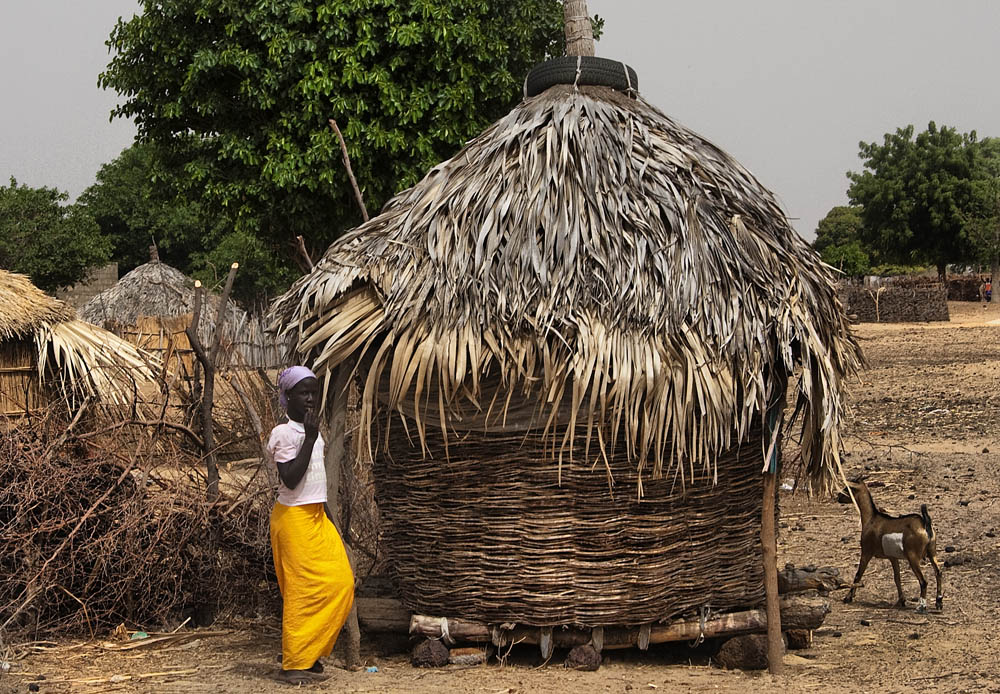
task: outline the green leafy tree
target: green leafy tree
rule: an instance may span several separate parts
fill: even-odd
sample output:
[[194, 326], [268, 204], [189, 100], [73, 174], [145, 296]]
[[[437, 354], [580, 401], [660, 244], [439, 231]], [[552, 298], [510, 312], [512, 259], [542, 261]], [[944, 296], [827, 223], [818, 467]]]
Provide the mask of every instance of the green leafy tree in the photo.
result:
[[[125, 97], [113, 115], [135, 119], [139, 140], [159, 143], [184, 162], [189, 195], [197, 194], [211, 214], [226, 218], [228, 226], [202, 258], [217, 257], [221, 248], [252, 254], [259, 266], [252, 272], [240, 269], [241, 292], [268, 293], [280, 288], [294, 272], [295, 237], [302, 234], [314, 251], [325, 248], [338, 234], [360, 222], [336, 139], [326, 121], [336, 118], [345, 136], [352, 164], [370, 210], [378, 209], [393, 193], [416, 182], [425, 172], [510, 109], [520, 97], [524, 76], [533, 64], [562, 50], [562, 4], [557, 0], [330, 0], [315, 3], [294, 0], [242, 3], [225, 0], [142, 0], [142, 13], [129, 21], [119, 21], [107, 43], [115, 55], [98, 82]], [[247, 257], [227, 258], [245, 264]]]
[[974, 182], [975, 209], [970, 216], [969, 224], [973, 242], [977, 250], [977, 260], [990, 265], [993, 278], [1000, 276], [1000, 138], [985, 138], [979, 142], [980, 152], [980, 174]]
[[837, 268], [849, 276], [860, 276], [869, 273], [871, 258], [868, 250], [860, 239], [863, 225], [860, 208], [848, 206], [835, 206], [818, 223], [813, 247], [827, 264]]
[[930, 263], [937, 267], [939, 275], [943, 277], [947, 263], [968, 262], [974, 255], [969, 216], [975, 201], [973, 182], [979, 172], [977, 166], [978, 146], [975, 132], [964, 134], [931, 122], [927, 130], [914, 136], [914, 126], [899, 129], [894, 133], [885, 135], [883, 144], [860, 142], [860, 157], [865, 165], [861, 173], [847, 173], [852, 182], [847, 194], [852, 204], [862, 206], [862, 239], [886, 260], [903, 264]]
[[96, 182], [85, 190], [78, 200], [98, 223], [103, 233], [114, 241], [113, 258], [119, 263], [119, 272], [124, 273], [148, 261], [150, 243], [156, 243], [161, 260], [186, 271], [192, 270], [192, 255], [202, 249], [212, 224], [199, 203], [184, 196], [173, 181], [169, 163], [154, 143], [142, 143], [126, 148], [115, 160], [102, 166], [96, 177]]
[[29, 276], [38, 287], [50, 292], [73, 284], [84, 278], [89, 268], [105, 263], [110, 258], [111, 244], [90, 215], [78, 205], [65, 205], [69, 195], [52, 188], [33, 188], [19, 184], [12, 176], [9, 186], [0, 186], [0, 267]]

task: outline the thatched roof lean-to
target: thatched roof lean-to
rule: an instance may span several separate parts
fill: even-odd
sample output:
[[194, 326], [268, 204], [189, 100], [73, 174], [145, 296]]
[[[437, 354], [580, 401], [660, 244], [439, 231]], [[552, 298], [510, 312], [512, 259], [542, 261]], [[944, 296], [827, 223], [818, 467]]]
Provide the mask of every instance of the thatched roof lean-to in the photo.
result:
[[149, 357], [127, 342], [109, 332], [77, 319], [71, 306], [46, 294], [33, 285], [27, 277], [0, 269], [0, 343], [15, 340], [31, 340], [34, 344], [36, 362], [40, 382], [55, 381], [67, 397], [79, 394], [97, 397], [111, 403], [128, 403], [133, 397], [137, 380], [154, 380], [157, 366]]
[[[134, 269], [122, 277], [115, 285], [94, 297], [79, 310], [80, 317], [96, 325], [107, 326], [111, 325], [124, 326], [136, 325], [139, 316], [167, 317], [192, 313], [194, 308], [194, 281], [178, 270], [156, 259]], [[206, 292], [207, 307], [202, 311], [199, 323], [199, 334], [204, 340], [208, 340], [218, 307], [219, 296]], [[229, 339], [234, 326], [246, 323], [246, 313], [230, 302], [226, 308], [226, 334]]]
[[771, 193], [732, 157], [646, 103], [603, 88], [558, 86], [526, 100], [414, 186], [391, 199], [380, 215], [335, 242], [310, 274], [300, 279], [272, 308], [275, 325], [296, 341], [299, 353], [323, 373], [364, 349], [372, 358], [363, 401], [363, 426], [371, 426], [381, 374], [388, 374], [387, 405], [416, 412], [421, 438], [428, 422], [444, 420], [449, 412], [503, 407], [503, 400], [482, 397], [480, 375], [496, 373], [514, 390], [529, 392], [539, 405], [543, 423], [559, 422], [556, 456], [579, 425], [588, 425], [592, 456], [623, 434], [630, 456], [641, 469], [690, 477], [713, 468], [714, 456], [745, 438], [777, 389], [767, 376], [804, 366], [798, 386], [804, 406], [802, 448], [813, 482], [824, 487], [838, 477], [843, 379], [857, 368], [860, 356], [835, 293], [829, 271], [793, 231]]

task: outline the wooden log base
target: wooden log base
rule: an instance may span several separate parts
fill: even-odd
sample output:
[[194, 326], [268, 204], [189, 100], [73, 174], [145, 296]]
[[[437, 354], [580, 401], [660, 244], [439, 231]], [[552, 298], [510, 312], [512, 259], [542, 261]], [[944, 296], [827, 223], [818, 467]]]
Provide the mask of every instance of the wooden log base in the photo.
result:
[[[738, 612], [708, 616], [704, 621], [697, 619], [676, 621], [669, 624], [656, 624], [639, 627], [601, 627], [601, 649], [618, 649], [636, 647], [643, 643], [661, 643], [766, 632], [767, 620], [764, 608]], [[433, 639], [442, 638], [443, 634], [455, 642], [493, 643], [496, 647], [504, 647], [516, 642], [542, 646], [543, 630], [535, 626], [501, 625], [506, 628], [466, 620], [414, 615], [410, 619], [409, 632], [411, 636], [423, 636]], [[818, 597], [788, 596], [780, 600], [781, 622], [784, 629], [802, 629], [813, 630], [819, 627], [830, 610], [829, 601]], [[590, 644], [594, 645], [593, 630], [568, 627], [551, 629], [551, 646], [567, 648]], [[648, 627], [648, 641], [644, 632]]]
[[832, 567], [816, 567], [810, 566], [799, 568], [787, 563], [784, 570], [778, 573], [778, 589], [780, 594], [787, 594], [803, 592], [814, 590], [824, 593], [850, 587], [850, 585], [839, 576], [839, 569]]

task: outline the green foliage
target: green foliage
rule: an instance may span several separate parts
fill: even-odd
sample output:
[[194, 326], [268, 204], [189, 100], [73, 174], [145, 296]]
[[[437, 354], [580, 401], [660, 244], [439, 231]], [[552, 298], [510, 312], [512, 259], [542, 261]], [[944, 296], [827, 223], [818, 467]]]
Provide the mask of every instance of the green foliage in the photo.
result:
[[192, 276], [201, 280], [206, 286], [213, 287], [223, 282], [234, 259], [241, 264], [237, 277], [251, 280], [248, 284], [256, 291], [242, 295], [243, 302], [249, 305], [257, 301], [263, 302], [265, 296], [273, 296], [285, 289], [298, 275], [279, 258], [275, 256], [271, 248], [261, 242], [259, 238], [245, 230], [238, 230], [212, 236], [206, 249], [192, 253], [189, 264], [184, 270]]
[[902, 264], [929, 263], [936, 265], [941, 273], [947, 263], [967, 261], [974, 253], [968, 221], [974, 202], [973, 180], [981, 173], [977, 165], [978, 148], [975, 132], [963, 135], [952, 128], [938, 127], [931, 121], [927, 130], [914, 136], [913, 125], [898, 129], [894, 134], [886, 134], [883, 144], [860, 142], [860, 157], [865, 164], [862, 173], [848, 173], [852, 183], [848, 191], [851, 202], [862, 207], [861, 240], [880, 253], [884, 259]]
[[[519, 100], [524, 76], [533, 64], [562, 50], [562, 4], [557, 0], [331, 0], [315, 3], [287, 0], [242, 3], [225, 0], [141, 0], [142, 14], [115, 27], [108, 43], [115, 55], [98, 82], [124, 97], [113, 115], [135, 119], [140, 140], [158, 143], [184, 163], [185, 192], [200, 199], [211, 217], [225, 219], [229, 248], [252, 252], [266, 266], [255, 279], [241, 271], [242, 293], [266, 293], [293, 275], [294, 238], [302, 234], [314, 251], [322, 251], [339, 233], [360, 223], [360, 217], [328, 119], [335, 118], [345, 136], [352, 164], [370, 211], [378, 210], [393, 193], [415, 183], [424, 173], [509, 110]], [[219, 254], [219, 246], [204, 249], [204, 259]]]
[[979, 162], [981, 174], [973, 181], [974, 208], [969, 216], [968, 225], [971, 241], [976, 251], [975, 260], [991, 264], [994, 274], [1000, 264], [1000, 138], [985, 138], [979, 142]]
[[815, 240], [812, 245], [826, 263], [837, 268], [847, 276], [863, 276], [870, 271], [871, 255], [868, 248], [860, 239], [863, 224], [859, 207], [838, 206], [831, 209], [829, 213], [818, 223]]
[[191, 200], [182, 194], [173, 180], [169, 160], [156, 144], [144, 143], [127, 148], [113, 161], [102, 166], [97, 175], [96, 182], [84, 191], [78, 200], [99, 224], [103, 233], [114, 241], [113, 259], [118, 262], [120, 273], [124, 274], [149, 260], [149, 247], [154, 241], [158, 248], [160, 259], [186, 272], [190, 270], [191, 254], [202, 247], [212, 223], [197, 200]]
[[821, 254], [824, 262], [836, 268], [848, 276], [857, 277], [869, 274], [871, 265], [869, 253], [859, 240], [855, 240], [848, 243], [827, 247]]
[[33, 188], [20, 184], [12, 177], [9, 186], [0, 186], [0, 266], [8, 270], [28, 275], [39, 288], [49, 292], [71, 285], [85, 277], [89, 267], [106, 263], [110, 256], [111, 241], [102, 234], [98, 225], [87, 212], [78, 205], [64, 205], [68, 198], [67, 194], [52, 188]]
[[920, 265], [903, 265], [886, 263], [886, 264], [873, 265], [870, 269], [870, 274], [882, 277], [907, 276], [914, 276], [919, 275], [926, 271], [929, 267]]

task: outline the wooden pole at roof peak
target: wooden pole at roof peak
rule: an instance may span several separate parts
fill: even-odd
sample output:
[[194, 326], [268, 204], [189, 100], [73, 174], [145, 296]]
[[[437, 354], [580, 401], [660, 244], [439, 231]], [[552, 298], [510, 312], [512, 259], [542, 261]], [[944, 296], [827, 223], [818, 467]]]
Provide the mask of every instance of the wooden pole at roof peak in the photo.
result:
[[587, 7], [586, 0], [564, 0], [564, 17], [566, 48], [566, 56], [595, 56], [593, 29]]

